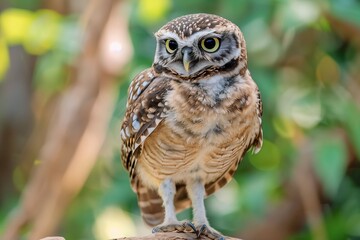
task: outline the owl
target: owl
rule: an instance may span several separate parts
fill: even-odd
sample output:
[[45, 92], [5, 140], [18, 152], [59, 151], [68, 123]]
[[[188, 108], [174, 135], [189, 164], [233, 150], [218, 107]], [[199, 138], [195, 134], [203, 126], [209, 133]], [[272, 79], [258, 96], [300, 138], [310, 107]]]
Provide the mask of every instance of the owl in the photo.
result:
[[[172, 20], [155, 33], [156, 41], [156, 50], [152, 67], [143, 71], [136, 76], [129, 86], [126, 112], [121, 129], [122, 149], [122, 163], [129, 173], [132, 187], [137, 196], [143, 219], [149, 226], [155, 226], [152, 232], [162, 232], [187, 230], [195, 232], [198, 236], [206, 235], [214, 239], [223, 239], [220, 233], [210, 227], [206, 214], [204, 199], [222, 187], [231, 180], [244, 154], [251, 148], [256, 153], [261, 149], [263, 136], [261, 124], [262, 104], [258, 88], [251, 76], [247, 66], [247, 52], [243, 34], [235, 24], [219, 16], [207, 14], [190, 14]], [[193, 210], [193, 221], [178, 221], [176, 213], [191, 206]]]

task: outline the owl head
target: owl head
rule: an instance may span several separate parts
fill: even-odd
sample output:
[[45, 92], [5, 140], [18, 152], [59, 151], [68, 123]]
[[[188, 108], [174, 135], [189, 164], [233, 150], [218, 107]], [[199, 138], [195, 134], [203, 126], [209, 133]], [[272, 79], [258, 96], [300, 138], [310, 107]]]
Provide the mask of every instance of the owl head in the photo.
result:
[[190, 14], [172, 20], [155, 33], [157, 43], [155, 56], [153, 66], [156, 72], [174, 78], [190, 79], [194, 80], [198, 77], [211, 76], [218, 73], [229, 72], [246, 68], [247, 60], [245, 41], [239, 28], [230, 21], [218, 16], [209, 14]]

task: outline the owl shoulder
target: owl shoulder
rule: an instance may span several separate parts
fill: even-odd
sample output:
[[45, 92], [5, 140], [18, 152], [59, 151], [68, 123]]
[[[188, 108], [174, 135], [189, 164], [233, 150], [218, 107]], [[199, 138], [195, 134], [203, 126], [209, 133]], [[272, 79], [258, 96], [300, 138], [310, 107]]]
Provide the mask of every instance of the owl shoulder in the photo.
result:
[[137, 162], [137, 158], [141, 151], [142, 146], [147, 137], [152, 133], [162, 120], [166, 114], [167, 105], [165, 101], [165, 96], [170, 87], [169, 81], [155, 74], [153, 70], [150, 68], [143, 71], [136, 76], [131, 83], [128, 90], [128, 98], [124, 120], [121, 129], [122, 151], [122, 156], [121, 156], [124, 167], [130, 172], [130, 176], [134, 175], [134, 171]]

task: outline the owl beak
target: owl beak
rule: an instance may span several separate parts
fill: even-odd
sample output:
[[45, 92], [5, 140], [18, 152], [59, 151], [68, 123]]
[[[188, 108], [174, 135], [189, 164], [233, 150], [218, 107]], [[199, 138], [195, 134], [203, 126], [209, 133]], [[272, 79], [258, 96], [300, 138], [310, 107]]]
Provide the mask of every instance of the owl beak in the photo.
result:
[[191, 63], [183, 58], [183, 63], [184, 69], [187, 71], [185, 72], [189, 72], [190, 64]]
[[186, 72], [189, 72], [190, 68], [190, 64], [193, 59], [192, 58], [192, 49], [189, 47], [184, 47], [181, 52], [182, 52], [183, 56], [183, 65]]

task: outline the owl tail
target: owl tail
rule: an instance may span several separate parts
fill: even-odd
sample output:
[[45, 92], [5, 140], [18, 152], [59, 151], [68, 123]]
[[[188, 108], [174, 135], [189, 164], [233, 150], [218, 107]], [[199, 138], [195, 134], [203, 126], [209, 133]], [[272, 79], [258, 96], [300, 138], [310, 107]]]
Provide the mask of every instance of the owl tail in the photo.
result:
[[162, 207], [163, 202], [161, 198], [155, 189], [151, 189], [143, 185], [138, 181], [137, 191], [138, 202], [141, 212], [142, 217], [145, 223], [150, 226], [153, 227], [162, 223], [164, 219], [164, 210], [163, 205]]
[[[142, 218], [146, 224], [152, 227], [156, 226], [162, 223], [164, 219], [165, 211], [164, 213], [163, 202], [160, 196], [157, 191], [158, 190], [148, 188], [141, 183], [141, 181], [137, 181], [137, 188], [136, 190], [138, 198], [138, 202], [141, 212]], [[185, 185], [181, 184], [182, 185], [176, 185], [176, 194], [174, 199], [174, 203], [177, 213], [185, 209], [190, 207], [191, 203], [190, 199], [188, 197]]]

